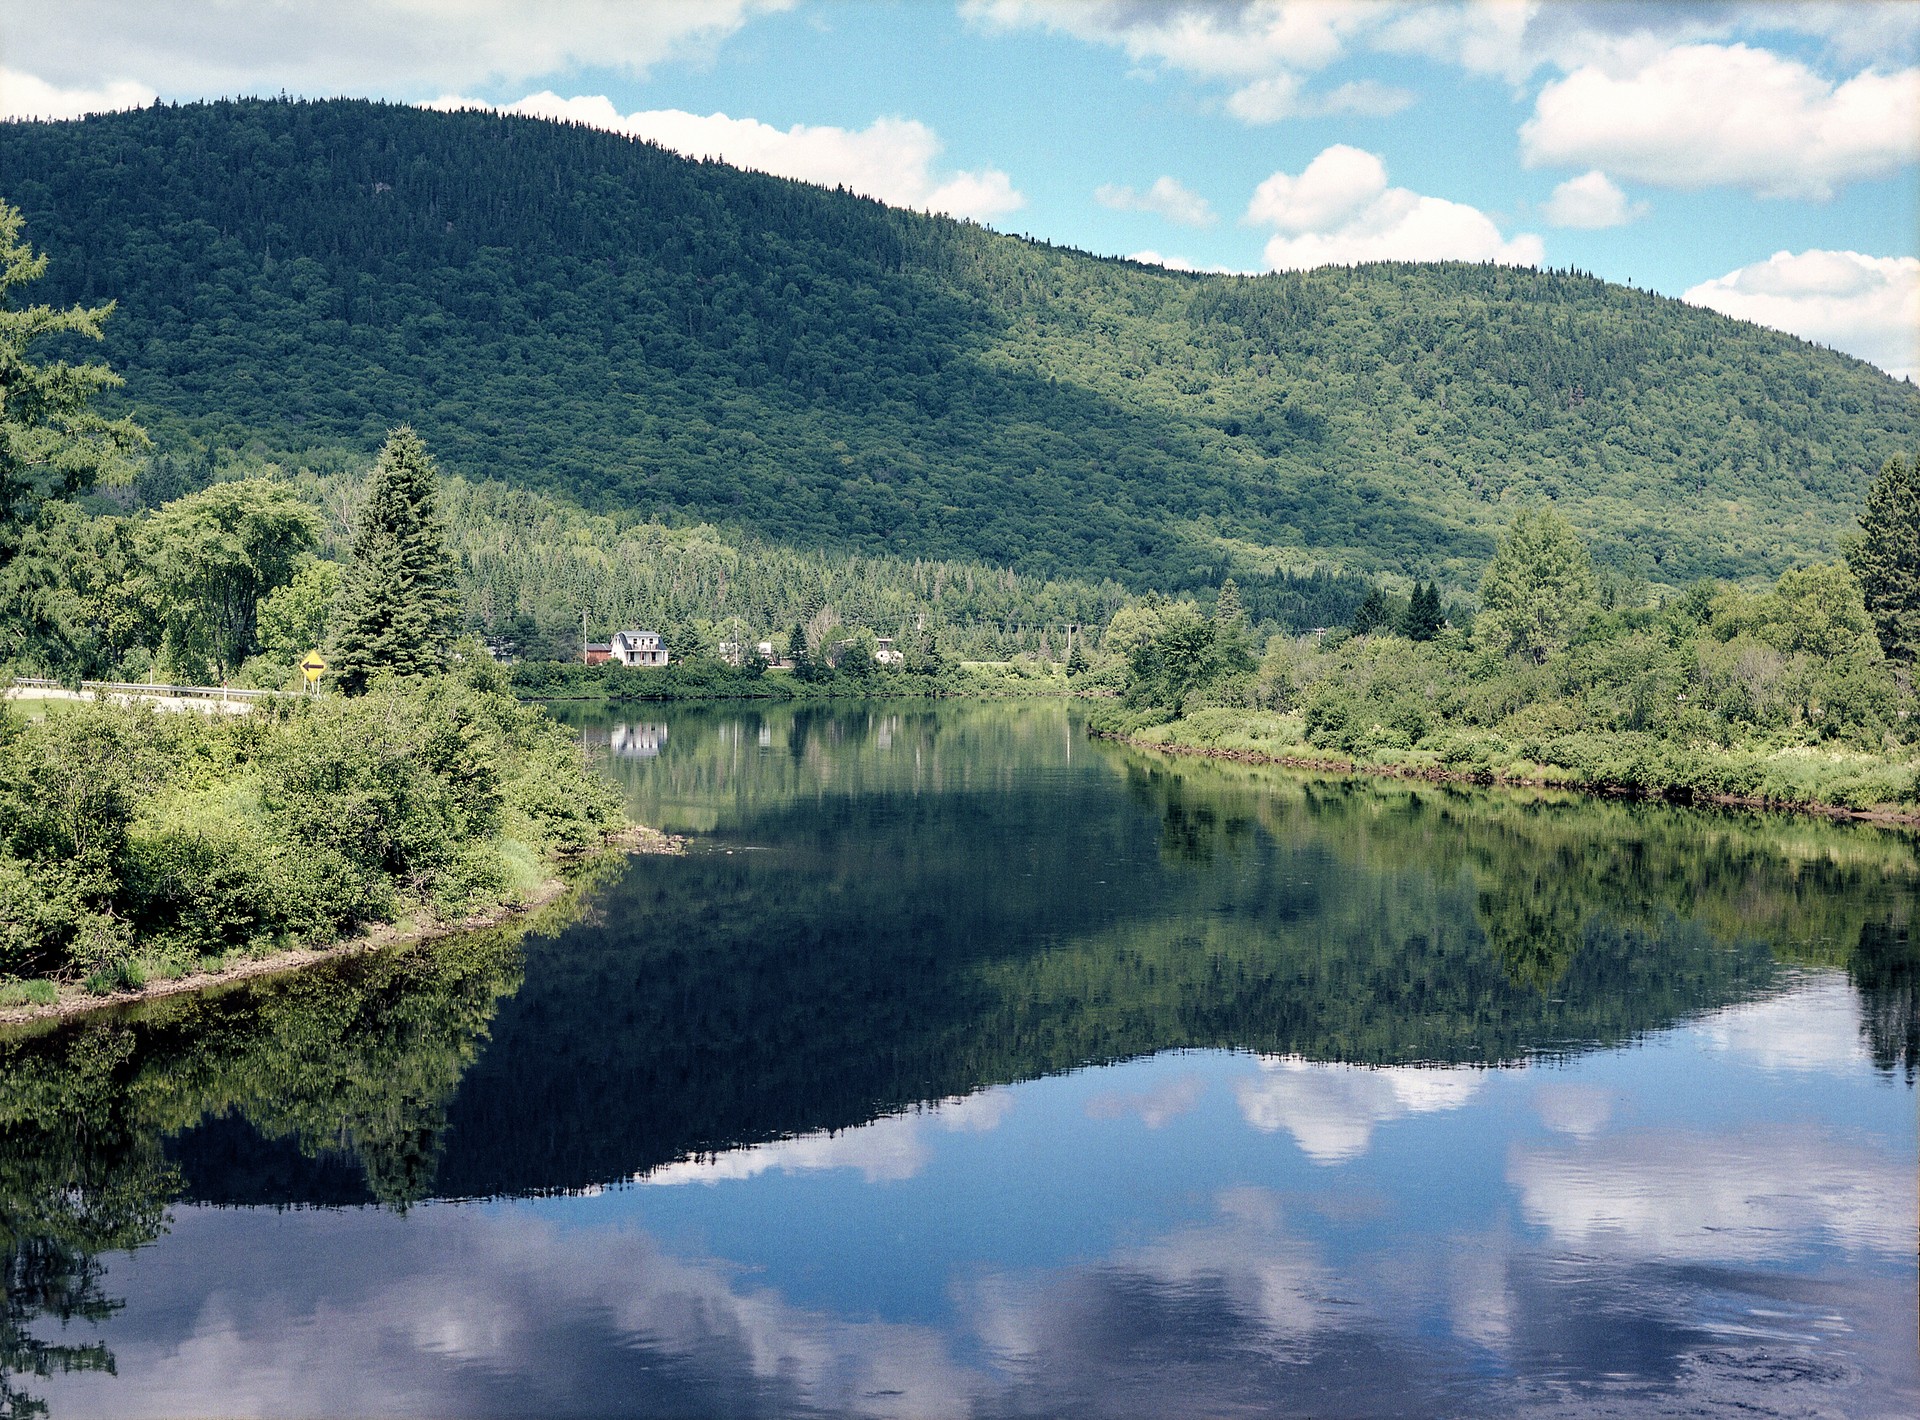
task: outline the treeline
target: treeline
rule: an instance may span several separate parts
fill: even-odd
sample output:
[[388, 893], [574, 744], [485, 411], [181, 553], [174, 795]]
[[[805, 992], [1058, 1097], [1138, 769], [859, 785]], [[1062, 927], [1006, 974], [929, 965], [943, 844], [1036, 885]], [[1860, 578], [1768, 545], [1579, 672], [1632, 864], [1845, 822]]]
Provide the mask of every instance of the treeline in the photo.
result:
[[1875, 469], [1920, 427], [1920, 392], [1836, 352], [1581, 274], [1472, 266], [1382, 264], [1251, 278], [1180, 274], [1071, 252], [545, 120], [343, 101], [167, 105], [73, 122], [0, 124], [0, 172], [53, 260], [54, 300], [119, 300], [106, 350], [150, 426], [223, 448], [370, 453], [393, 423], [412, 423], [454, 474], [557, 492], [592, 509], [712, 523], [732, 541], [1010, 567], [1024, 577], [1197, 593], [1235, 575], [1251, 616], [1295, 627], [1333, 624], [1358, 598], [1282, 575], [1395, 572], [1466, 591], [1516, 507], [1550, 500], [1580, 528], [1601, 564], [1659, 585], [1755, 576], [1832, 554]]
[[1418, 605], [1371, 599], [1358, 623], [1320, 638], [1273, 637], [1259, 653], [1226, 598], [1211, 614], [1190, 603], [1149, 600], [1117, 616], [1107, 644], [1127, 660], [1115, 677], [1123, 703], [1096, 720], [1103, 729], [1184, 745], [1315, 762], [1337, 760], [1396, 769], [1622, 788], [1683, 798], [1713, 795], [1856, 807], [1920, 804], [1920, 706], [1913, 676], [1920, 640], [1920, 476], [1913, 459], [1893, 458], [1884, 467], [1846, 562], [1795, 569], [1764, 593], [1706, 581], [1654, 605], [1604, 600], [1585, 547], [1566, 522], [1549, 513], [1521, 515], [1510, 527], [1480, 585], [1478, 614], [1435, 620], [1432, 588], [1419, 589]]
[[[1002, 567], [801, 549], [737, 539], [710, 525], [672, 526], [633, 517], [589, 513], [542, 492], [442, 478], [439, 509], [460, 610], [458, 627], [513, 661], [580, 661], [583, 639], [604, 642], [617, 629], [659, 630], [675, 659], [717, 657], [723, 641], [749, 648], [770, 639], [784, 660], [794, 626], [809, 627], [812, 650], [865, 634], [955, 660], [1066, 659], [1073, 644], [1094, 638], [1132, 595], [1116, 582], [1039, 581]], [[167, 451], [148, 457], [126, 490], [50, 510], [20, 549], [36, 570], [0, 592], [0, 658], [21, 672], [79, 679], [160, 679], [284, 686], [304, 653], [325, 646], [365, 479], [357, 458], [295, 469], [244, 456], [218, 459]], [[1340, 620], [1369, 585], [1354, 578], [1281, 576], [1272, 587], [1311, 612]]]

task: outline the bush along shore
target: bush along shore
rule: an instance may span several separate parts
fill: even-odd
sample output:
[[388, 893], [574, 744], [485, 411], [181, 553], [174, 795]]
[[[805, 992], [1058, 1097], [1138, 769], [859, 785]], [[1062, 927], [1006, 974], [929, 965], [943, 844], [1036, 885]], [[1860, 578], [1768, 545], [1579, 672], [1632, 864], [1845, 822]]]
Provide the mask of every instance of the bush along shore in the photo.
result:
[[1457, 626], [1440, 615], [1431, 587], [1400, 608], [1371, 597], [1359, 624], [1312, 638], [1273, 637], [1258, 659], [1230, 594], [1210, 616], [1188, 603], [1149, 603], [1120, 614], [1106, 639], [1128, 655], [1122, 695], [1090, 715], [1090, 731], [1148, 746], [1325, 769], [1360, 769], [1420, 777], [1545, 784], [1687, 801], [1710, 800], [1845, 812], [1920, 822], [1920, 712], [1913, 674], [1920, 636], [1920, 472], [1912, 461], [1891, 460], [1876, 486], [1847, 563], [1794, 569], [1765, 591], [1702, 582], [1658, 606], [1602, 606], [1584, 547], [1553, 514], [1523, 514], [1510, 529], [1481, 585], [1479, 613]]
[[552, 895], [566, 867], [632, 834], [616, 793], [566, 731], [510, 694], [498, 667], [478, 659], [432, 678], [375, 677], [361, 697], [335, 695], [262, 704], [246, 715], [204, 716], [93, 702], [36, 722], [0, 712], [0, 1013], [50, 1014], [189, 978], [216, 979], [278, 955], [366, 940], [421, 936], [501, 915]]

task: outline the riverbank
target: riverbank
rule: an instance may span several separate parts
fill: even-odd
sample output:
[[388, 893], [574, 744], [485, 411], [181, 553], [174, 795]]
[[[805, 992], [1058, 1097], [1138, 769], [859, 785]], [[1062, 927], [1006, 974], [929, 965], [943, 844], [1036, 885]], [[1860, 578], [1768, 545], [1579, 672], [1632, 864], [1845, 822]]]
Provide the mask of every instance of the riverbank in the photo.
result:
[[1640, 735], [1636, 744], [1609, 746], [1616, 757], [1609, 763], [1582, 765], [1527, 758], [1492, 735], [1454, 735], [1440, 748], [1382, 748], [1369, 755], [1336, 756], [1311, 743], [1303, 715], [1214, 709], [1158, 724], [1134, 725], [1123, 711], [1094, 716], [1088, 727], [1094, 736], [1144, 749], [1332, 774], [1361, 774], [1452, 783], [1562, 789], [1606, 797], [1642, 798], [1684, 805], [1712, 805], [1802, 813], [1903, 826], [1920, 825], [1920, 762], [1800, 747], [1764, 752], [1717, 752], [1677, 748]]
[[707, 658], [693, 658], [656, 669], [633, 669], [611, 663], [591, 666], [561, 662], [522, 662], [511, 667], [507, 679], [514, 694], [524, 700], [623, 703], [691, 702], [726, 700], [803, 701], [1064, 696], [1077, 693], [1063, 664], [1034, 659], [999, 662], [948, 662], [936, 667], [910, 669], [872, 665], [819, 669], [803, 677], [789, 670], [737, 666]]
[[612, 834], [591, 853], [549, 866], [558, 869], [513, 901], [503, 902], [451, 919], [426, 910], [399, 921], [367, 924], [353, 936], [324, 945], [290, 947], [258, 955], [244, 955], [210, 970], [194, 969], [178, 976], [147, 980], [142, 986], [96, 994], [75, 983], [46, 982], [55, 992], [52, 1000], [0, 1006], [0, 1028], [27, 1025], [220, 988], [246, 979], [281, 975], [340, 958], [417, 945], [452, 936], [516, 924], [534, 928], [543, 914], [571, 893], [586, 890], [596, 876], [595, 869], [613, 859], [636, 854], [675, 855], [684, 851], [686, 838], [635, 824]]
[[584, 747], [540, 710], [516, 702], [491, 663], [475, 663], [452, 675], [377, 683], [364, 695], [261, 700], [247, 715], [169, 714], [148, 703], [64, 702], [65, 712], [34, 719], [0, 708], [0, 1010], [52, 1007], [78, 991], [98, 1000], [142, 994], [153, 983], [204, 977], [403, 923], [402, 931], [462, 923], [529, 901], [566, 865], [593, 854], [630, 828], [620, 795]]

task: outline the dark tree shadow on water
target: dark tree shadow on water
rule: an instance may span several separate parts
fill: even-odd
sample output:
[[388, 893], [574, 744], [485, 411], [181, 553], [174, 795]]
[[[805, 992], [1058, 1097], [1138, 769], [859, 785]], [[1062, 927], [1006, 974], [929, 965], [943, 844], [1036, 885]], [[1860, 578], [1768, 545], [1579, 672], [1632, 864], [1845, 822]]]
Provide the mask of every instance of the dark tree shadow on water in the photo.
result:
[[1907, 923], [1888, 922], [1863, 924], [1857, 947], [1848, 965], [1848, 973], [1862, 1001], [1862, 1029], [1877, 1068], [1888, 1073], [1903, 1072], [1906, 1082], [1911, 1086], [1920, 1072], [1920, 946]]

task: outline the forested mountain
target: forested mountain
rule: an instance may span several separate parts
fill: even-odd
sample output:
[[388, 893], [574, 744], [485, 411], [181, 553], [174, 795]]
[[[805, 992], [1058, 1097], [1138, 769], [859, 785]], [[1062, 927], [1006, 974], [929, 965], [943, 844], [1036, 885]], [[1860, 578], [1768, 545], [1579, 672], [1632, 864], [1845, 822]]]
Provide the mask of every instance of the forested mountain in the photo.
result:
[[1468, 586], [1515, 510], [1551, 499], [1589, 538], [1602, 562], [1662, 583], [1763, 573], [1834, 552], [1875, 469], [1920, 434], [1920, 391], [1849, 357], [1667, 299], [1575, 274], [1465, 265], [1375, 265], [1253, 278], [1180, 274], [1047, 246], [545, 120], [343, 101], [164, 105], [68, 123], [0, 123], [0, 195], [25, 209], [30, 239], [53, 258], [38, 300], [118, 302], [104, 356], [128, 377], [125, 398], [166, 440], [369, 453], [389, 426], [411, 421], [450, 472], [535, 486], [595, 508], [710, 522], [778, 543], [1002, 563], [1032, 575], [1113, 578], [1133, 587], [1210, 587], [1232, 570], [1256, 615], [1281, 600], [1271, 574], [1317, 567], [1426, 576]]

